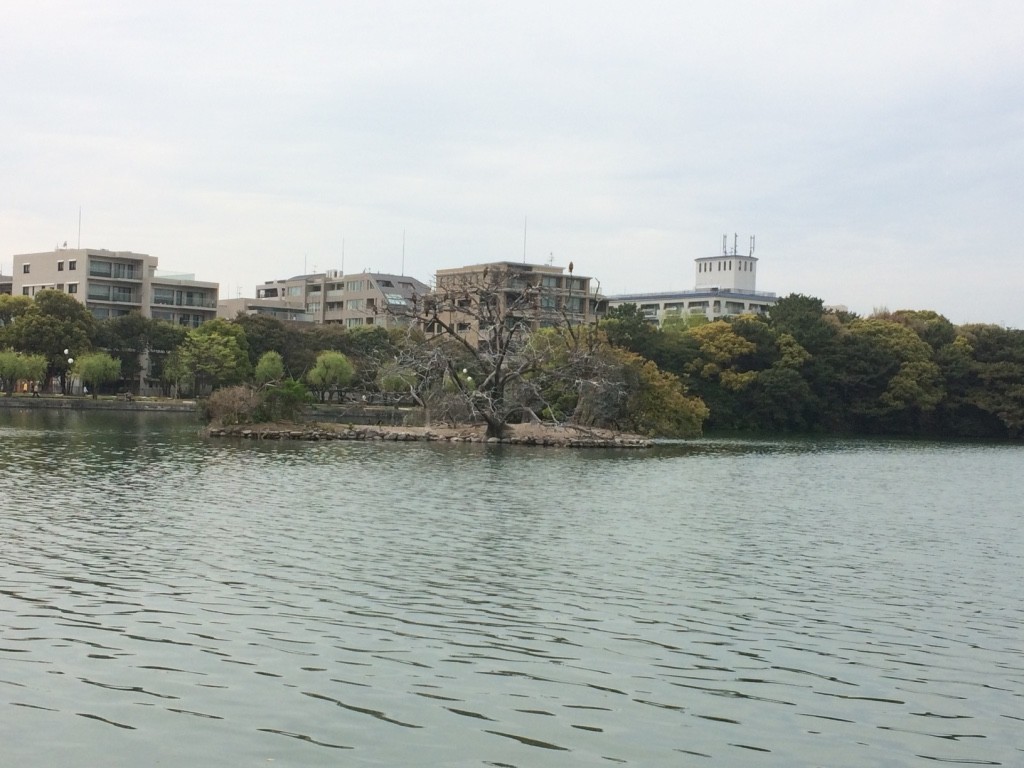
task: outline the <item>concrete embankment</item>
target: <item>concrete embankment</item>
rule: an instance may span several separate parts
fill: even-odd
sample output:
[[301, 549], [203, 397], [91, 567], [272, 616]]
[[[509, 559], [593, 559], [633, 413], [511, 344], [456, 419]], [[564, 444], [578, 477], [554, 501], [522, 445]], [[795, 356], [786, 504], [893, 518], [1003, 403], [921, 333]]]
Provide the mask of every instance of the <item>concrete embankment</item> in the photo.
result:
[[292, 427], [248, 425], [210, 428], [209, 436], [261, 440], [291, 440], [324, 441], [338, 440], [359, 441], [430, 442], [498, 444], [577, 448], [649, 448], [654, 444], [648, 439], [631, 435], [597, 434], [583, 430], [553, 430], [541, 433], [517, 434], [513, 433], [503, 438], [487, 437], [477, 430], [445, 430], [389, 428], [385, 427], [347, 427], [335, 428], [331, 425], [296, 425]]

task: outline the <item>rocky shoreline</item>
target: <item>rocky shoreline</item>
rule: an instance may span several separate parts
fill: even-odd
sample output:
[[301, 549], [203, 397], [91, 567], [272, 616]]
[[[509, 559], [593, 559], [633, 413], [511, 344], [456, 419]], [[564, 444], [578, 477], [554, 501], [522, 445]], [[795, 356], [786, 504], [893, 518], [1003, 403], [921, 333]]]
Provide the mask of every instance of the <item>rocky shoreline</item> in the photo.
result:
[[206, 433], [211, 437], [263, 440], [346, 441], [442, 442], [451, 443], [472, 443], [577, 448], [650, 448], [654, 442], [641, 436], [610, 432], [605, 430], [587, 430], [571, 427], [547, 427], [532, 425], [511, 425], [508, 434], [502, 438], [486, 437], [481, 427], [450, 428], [366, 426], [322, 424], [266, 425], [243, 425], [223, 427], [210, 427]]

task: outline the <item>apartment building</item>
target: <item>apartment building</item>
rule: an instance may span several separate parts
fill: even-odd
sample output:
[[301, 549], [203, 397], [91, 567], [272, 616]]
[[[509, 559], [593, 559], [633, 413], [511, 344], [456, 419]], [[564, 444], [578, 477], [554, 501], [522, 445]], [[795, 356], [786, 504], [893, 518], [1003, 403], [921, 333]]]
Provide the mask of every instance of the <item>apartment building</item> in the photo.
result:
[[83, 303], [97, 319], [116, 317], [136, 311], [147, 317], [194, 328], [215, 317], [219, 287], [218, 283], [195, 281], [194, 275], [159, 272], [157, 257], [125, 251], [111, 251], [103, 249], [62, 249], [38, 253], [18, 254], [14, 256], [13, 294], [33, 296], [42, 289], [54, 289], [67, 293]]
[[217, 317], [229, 320], [236, 318], [240, 313], [249, 316], [258, 315], [272, 317], [279, 320], [303, 322], [314, 322], [313, 316], [305, 311], [304, 303], [284, 299], [268, 298], [242, 298], [222, 299], [217, 302]]
[[366, 271], [359, 273], [345, 274], [337, 270], [330, 270], [325, 272], [298, 276], [264, 283], [256, 288], [256, 300], [269, 307], [271, 302], [279, 302], [300, 309], [309, 321], [322, 324], [333, 323], [352, 328], [369, 325], [376, 325], [388, 328], [408, 325], [405, 309], [411, 306], [413, 298], [426, 295], [430, 290], [429, 285], [409, 276]]
[[704, 316], [710, 321], [733, 315], [766, 313], [777, 301], [776, 293], [756, 291], [757, 258], [753, 256], [753, 238], [748, 255], [738, 254], [735, 244], [730, 252], [723, 240], [723, 254], [711, 257], [699, 257], [694, 260], [695, 288], [691, 290], [614, 295], [608, 298], [608, 305], [612, 308], [626, 304], [635, 304], [649, 321], [660, 327], [667, 318], [683, 316]]
[[[559, 266], [502, 261], [437, 270], [431, 299], [438, 311], [438, 319], [478, 343], [488, 337], [488, 324], [495, 318], [519, 321], [531, 330], [565, 324], [585, 324], [595, 322], [605, 311], [606, 301], [593, 286], [597, 281], [593, 278], [574, 274], [571, 261], [567, 269]], [[426, 333], [433, 334], [442, 332], [437, 323], [427, 324]]]

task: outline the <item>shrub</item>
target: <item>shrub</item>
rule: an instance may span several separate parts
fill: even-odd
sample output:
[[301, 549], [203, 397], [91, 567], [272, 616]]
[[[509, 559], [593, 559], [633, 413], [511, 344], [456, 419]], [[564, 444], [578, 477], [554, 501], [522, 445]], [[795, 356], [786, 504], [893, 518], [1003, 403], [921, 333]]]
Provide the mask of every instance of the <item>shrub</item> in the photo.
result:
[[266, 387], [261, 394], [262, 402], [256, 414], [259, 421], [295, 420], [301, 413], [302, 409], [313, 399], [308, 390], [302, 382], [291, 379], [287, 379], [279, 384]]
[[202, 414], [208, 422], [225, 426], [251, 423], [257, 420], [262, 399], [257, 392], [246, 384], [222, 388], [214, 391], [202, 406]]

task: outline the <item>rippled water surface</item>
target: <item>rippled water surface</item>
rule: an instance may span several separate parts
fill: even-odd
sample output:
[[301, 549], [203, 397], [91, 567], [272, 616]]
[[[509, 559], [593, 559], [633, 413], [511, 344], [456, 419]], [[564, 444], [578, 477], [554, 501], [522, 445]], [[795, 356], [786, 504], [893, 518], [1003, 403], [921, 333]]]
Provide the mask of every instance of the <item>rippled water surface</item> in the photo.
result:
[[260, 765], [473, 766], [903, 766], [1024, 764], [1024, 540], [1022, 529], [1024, 450], [1013, 446], [867, 442], [706, 440], [637, 453], [447, 445], [205, 441], [192, 421], [178, 417], [0, 412], [0, 764], [16, 766]]

